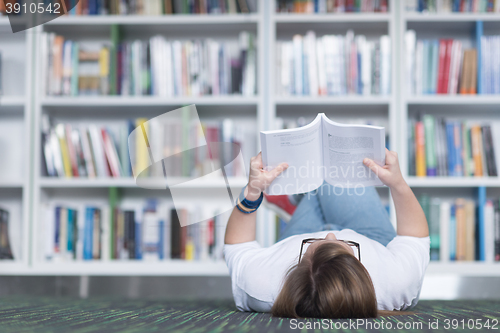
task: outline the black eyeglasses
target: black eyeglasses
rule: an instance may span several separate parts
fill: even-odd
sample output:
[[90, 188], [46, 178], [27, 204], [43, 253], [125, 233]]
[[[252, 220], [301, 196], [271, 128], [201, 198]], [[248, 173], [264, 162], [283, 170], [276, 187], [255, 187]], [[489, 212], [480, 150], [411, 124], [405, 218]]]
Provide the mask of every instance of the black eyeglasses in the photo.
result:
[[[325, 240], [325, 238], [310, 238], [302, 240], [302, 242], [299, 256], [299, 260], [298, 263], [300, 263], [302, 255], [303, 248], [304, 244], [308, 243], [312, 243], [316, 241]], [[341, 241], [347, 244], [352, 247], [356, 247], [357, 248], [358, 256], [358, 260], [361, 261], [360, 252], [360, 247], [359, 243], [351, 241], [341, 240], [337, 240], [340, 241]]]

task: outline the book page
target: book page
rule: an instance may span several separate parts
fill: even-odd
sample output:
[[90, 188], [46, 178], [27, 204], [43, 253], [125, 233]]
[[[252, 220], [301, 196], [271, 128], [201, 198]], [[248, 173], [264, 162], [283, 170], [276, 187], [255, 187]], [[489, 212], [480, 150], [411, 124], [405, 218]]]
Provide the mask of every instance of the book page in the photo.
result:
[[322, 114], [323, 123], [323, 152], [324, 164], [326, 169], [325, 180], [333, 186], [352, 187], [383, 185], [376, 175], [362, 163], [364, 158], [370, 158], [380, 165], [385, 165], [385, 129], [381, 127], [365, 125], [350, 125], [335, 123]]
[[266, 191], [267, 194], [274, 195], [278, 195], [303, 193], [311, 191], [319, 187], [323, 183], [321, 130], [321, 118], [319, 114], [312, 123], [299, 128], [273, 131], [265, 131], [261, 132], [262, 157], [265, 170], [271, 170], [275, 167], [284, 162], [288, 163], [289, 167], [277, 178], [273, 182]]

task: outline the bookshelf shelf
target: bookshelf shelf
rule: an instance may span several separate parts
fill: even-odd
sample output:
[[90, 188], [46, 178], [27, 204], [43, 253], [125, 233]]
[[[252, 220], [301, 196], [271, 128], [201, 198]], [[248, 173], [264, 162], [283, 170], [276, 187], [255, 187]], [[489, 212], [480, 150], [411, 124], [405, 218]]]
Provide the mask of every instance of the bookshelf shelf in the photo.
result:
[[[258, 139], [245, 136], [256, 129], [264, 129], [264, 56], [263, 13], [248, 14], [144, 16], [140, 15], [120, 16], [67, 16], [58, 18], [36, 28], [38, 33], [34, 46], [41, 47], [41, 32], [52, 32], [89, 47], [94, 43], [100, 45], [112, 41], [110, 34], [114, 29], [119, 30], [118, 43], [128, 43], [132, 40], [139, 40], [145, 44], [154, 35], [176, 40], [195, 39], [211, 39], [239, 47], [241, 32], [246, 31], [253, 34], [256, 51], [257, 92], [253, 95], [219, 95], [164, 97], [158, 96], [48, 96], [43, 88], [34, 90], [34, 119], [35, 137], [32, 144], [39, 147], [41, 143], [41, 128], [43, 117], [48, 116], [56, 123], [66, 123], [73, 124], [82, 121], [117, 132], [119, 127], [125, 124], [124, 119], [148, 118], [187, 105], [196, 104], [200, 118], [205, 122], [219, 126], [223, 120], [230, 119], [235, 126], [245, 127], [243, 131], [244, 139], [250, 141], [247, 146], [250, 151]], [[174, 198], [168, 196], [168, 191], [143, 189], [137, 186], [134, 178], [66, 178], [44, 177], [42, 171], [42, 149], [35, 149], [33, 168], [34, 174], [33, 187], [32, 232], [33, 245], [30, 254], [32, 260], [27, 275], [87, 275], [128, 276], [132, 275], [161, 276], [227, 276], [228, 272], [224, 262], [207, 262], [172, 260], [152, 261], [145, 260], [117, 261], [47, 261], [37, 254], [37, 249], [47, 241], [37, 233], [47, 220], [40, 214], [48, 209], [46, 205], [72, 204], [81, 212], [81, 206], [92, 205], [104, 209], [111, 205], [108, 195], [117, 187], [119, 199], [116, 205], [123, 210], [138, 209], [136, 223], [142, 222], [142, 208], [149, 199], [155, 198], [159, 206], [170, 211]], [[216, 210], [227, 195], [225, 181], [221, 178], [208, 179], [202, 183], [193, 184], [188, 178], [171, 179], [179, 190], [174, 199], [188, 206], [190, 213], [196, 209]], [[247, 184], [247, 177], [229, 177], [228, 182], [233, 192], [238, 191]], [[166, 184], [165, 178], [149, 178], [153, 185]], [[42, 61], [35, 61], [37, 75], [43, 75]], [[259, 241], [267, 242], [265, 229], [258, 237]], [[165, 237], [165, 247], [171, 247], [170, 238]], [[208, 194], [209, 198], [201, 197]]]
[[[104, 188], [109, 187], [132, 188], [138, 187], [137, 186], [133, 178], [112, 178], [90, 179], [64, 179], [42, 178], [40, 180], [40, 186], [43, 188]], [[221, 179], [216, 179], [208, 181], [196, 185], [188, 184], [180, 184], [175, 187], [188, 188], [194, 189], [201, 188], [218, 188], [225, 187], [225, 185], [221, 185]], [[232, 186], [243, 188], [247, 183], [247, 179], [242, 177], [235, 177], [227, 179]], [[159, 179], [151, 178], [151, 184], [159, 184], [157, 183], [165, 182], [163, 178], [157, 178]], [[173, 180], [176, 183], [181, 183], [182, 179], [177, 178]]]
[[350, 23], [359, 22], [381, 22], [388, 23], [391, 19], [391, 13], [348, 13], [340, 15], [338, 14], [306, 14], [282, 13], [273, 15], [273, 20], [277, 23], [323, 23], [346, 22]]
[[[398, 68], [401, 95], [398, 102], [399, 114], [398, 124], [399, 130], [399, 153], [402, 170], [406, 175], [409, 171], [409, 156], [410, 152], [408, 139], [411, 130], [408, 121], [423, 121], [423, 115], [429, 115], [435, 119], [464, 122], [468, 126], [472, 124], [482, 125], [498, 119], [499, 95], [485, 94], [466, 95], [458, 94], [413, 95], [408, 92], [418, 87], [415, 80], [412, 87], [408, 87], [408, 61], [412, 56], [407, 52], [417, 52], [406, 43], [414, 36], [420, 41], [451, 39], [461, 42], [464, 50], [477, 48], [477, 35], [497, 35], [500, 19], [500, 13], [422, 13], [406, 12], [404, 2], [399, 2], [399, 21], [402, 31], [398, 40], [400, 54]], [[475, 207], [485, 204], [479, 197], [483, 190], [477, 188], [486, 187], [485, 199], [493, 199], [487, 195], [497, 194], [500, 187], [500, 177], [420, 177], [410, 176], [405, 178], [416, 194], [421, 194], [423, 201], [426, 195], [431, 201], [430, 206], [439, 204], [431, 202], [435, 198], [454, 206], [458, 197], [474, 202]], [[445, 275], [483, 277], [488, 276], [500, 276], [500, 265], [496, 262], [472, 261], [431, 261], [427, 270], [428, 275]], [[427, 210], [430, 228], [439, 229], [441, 244], [441, 259], [450, 256], [445, 245], [452, 235], [449, 230], [453, 225], [440, 215], [431, 215]], [[473, 223], [477, 223], [476, 235], [481, 232], [480, 226], [485, 224], [485, 218], [481, 221], [476, 217]], [[493, 229], [488, 225], [483, 233], [493, 235]], [[480, 246], [486, 246], [486, 240], [475, 240], [475, 243], [480, 242]], [[416, 35], [406, 34], [406, 30], [414, 30]], [[459, 72], [463, 72], [463, 63], [459, 62]], [[483, 25], [476, 22], [484, 22], [484, 30], [480, 29]], [[413, 74], [418, 75], [414, 66]], [[421, 204], [426, 209], [425, 202]]]
[[472, 22], [480, 20], [483, 21], [496, 21], [500, 20], [500, 14], [496, 13], [457, 13], [435, 14], [429, 13], [425, 14], [419, 13], [404, 13], [404, 19], [409, 22]]
[[202, 15], [177, 15], [159, 15], [155, 16], [137, 15], [130, 15], [126, 16], [114, 15], [80, 16], [63, 16], [46, 23], [46, 25], [111, 25], [115, 24], [128, 25], [210, 25], [228, 24], [251, 23], [257, 23], [260, 17], [259, 14], [224, 14], [216, 15], [212, 14]]
[[[21, 274], [28, 266], [29, 261], [30, 209], [31, 184], [29, 180], [31, 160], [31, 141], [32, 107], [31, 102], [33, 98], [31, 89], [32, 77], [32, 66], [31, 57], [33, 53], [33, 34], [22, 32], [13, 35], [8, 17], [0, 15], [0, 47], [1, 61], [0, 76], [2, 93], [0, 97], [0, 138], [2, 154], [2, 163], [0, 169], [0, 208], [9, 211], [8, 228], [10, 246], [14, 260], [0, 260], [0, 272], [16, 272]], [[19, 21], [18, 17], [13, 20]]]
[[32, 270], [25, 264], [14, 261], [5, 261], [5, 260], [0, 262], [0, 276], [5, 275], [30, 275], [32, 274]]
[[500, 263], [472, 262], [431, 262], [428, 267], [426, 273], [431, 274], [467, 276], [479, 276], [483, 277], [488, 276], [500, 276]]
[[278, 105], [347, 105], [387, 105], [391, 103], [391, 97], [387, 96], [360, 96], [355, 95], [351, 96], [338, 96], [340, 97], [326, 96], [313, 97], [307, 96], [298, 96], [276, 97], [274, 102]]
[[481, 186], [492, 187], [500, 187], [500, 177], [420, 177], [408, 177], [407, 180], [408, 185], [412, 187], [477, 187]]
[[410, 105], [461, 105], [467, 104], [480, 105], [495, 105], [500, 104], [500, 96], [492, 95], [434, 95], [436, 96], [428, 95], [422, 96], [412, 96], [407, 98], [407, 103]]
[[0, 179], [0, 188], [22, 188], [24, 185], [24, 181], [21, 179]]
[[173, 105], [171, 106], [196, 104], [197, 105], [257, 105], [259, 101], [259, 97], [255, 96], [250, 97], [238, 96], [213, 96], [191, 97], [175, 97], [169, 98], [140, 96], [134, 97], [107, 96], [99, 97], [88, 97], [82, 96], [80, 97], [47, 97], [42, 100], [41, 105], [50, 107], [53, 106], [63, 106], [67, 107], [76, 106], [100, 107], [113, 106], [162, 106]]
[[224, 261], [186, 261], [166, 260], [164, 261], [139, 261], [135, 262], [121, 261], [83, 261], [52, 263], [36, 264], [32, 267], [28, 269], [19, 265], [14, 265], [0, 264], [0, 275], [10, 275], [67, 276], [89, 275], [96, 276], [198, 276], [227, 276], [229, 272]]

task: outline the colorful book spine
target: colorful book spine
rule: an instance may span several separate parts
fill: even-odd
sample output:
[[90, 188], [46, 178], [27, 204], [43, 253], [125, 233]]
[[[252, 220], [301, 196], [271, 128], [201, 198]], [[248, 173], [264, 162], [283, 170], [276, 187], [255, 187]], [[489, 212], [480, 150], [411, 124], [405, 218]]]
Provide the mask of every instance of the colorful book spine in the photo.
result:
[[444, 40], [440, 40], [439, 43], [439, 52], [438, 73], [438, 78], [437, 93], [440, 94], [446, 93], [444, 88], [445, 72], [445, 66], [446, 52], [447, 50], [446, 45], [446, 41]]
[[67, 218], [68, 216], [67, 223], [67, 250], [72, 258], [74, 258], [76, 248], [75, 245], [75, 238], [77, 231], [76, 227], [74, 222], [76, 221], [75, 210], [71, 209], [67, 209]]
[[431, 242], [430, 247], [430, 260], [436, 261], [440, 260], [441, 237], [440, 234], [440, 211], [441, 201], [437, 198], [433, 198], [430, 200], [429, 211], [429, 215], [427, 218], [429, 226], [429, 234]]
[[437, 176], [437, 163], [435, 134], [435, 120], [433, 116], [429, 115], [424, 115], [423, 120], [425, 135], [426, 171], [426, 176]]
[[477, 255], [478, 253], [477, 259], [481, 261], [485, 261], [486, 257], [485, 248], [485, 240], [486, 236], [485, 223], [485, 216], [486, 194], [486, 187], [480, 186], [478, 189], [478, 226], [477, 231], [478, 229], [477, 238]]
[[142, 259], [142, 245], [143, 247], [142, 239], [143, 235], [142, 230], [142, 224], [140, 220], [140, 219], [133, 221], [135, 236], [135, 254], [134, 252], [135, 259]]
[[492, 200], [486, 200], [484, 210], [484, 225], [485, 235], [484, 241], [485, 261], [490, 263], [494, 262], [495, 252], [495, 247], [494, 242], [495, 244], [494, 227], [494, 208]]
[[452, 56], [452, 50], [453, 40], [444, 40], [445, 48], [445, 52], [444, 67], [443, 72], [442, 93], [444, 94], [451, 93], [448, 88], [449, 88], [450, 76], [450, 71]]
[[455, 259], [461, 261], [465, 260], [466, 256], [465, 250], [466, 248], [466, 223], [465, 204], [465, 200], [461, 198], [456, 200], [455, 207], [456, 236], [456, 244]]
[[450, 176], [454, 176], [455, 164], [454, 166], [455, 161], [454, 152], [455, 154], [454, 141], [454, 127], [453, 123], [449, 122], [446, 122], [446, 136], [447, 140], [448, 160], [448, 175]]
[[14, 256], [12, 252], [9, 234], [9, 218], [10, 214], [8, 210], [2, 209], [0, 207], [0, 259], [14, 259]]
[[495, 251], [494, 255], [495, 255], [494, 261], [500, 261], [500, 199], [496, 199], [494, 203], [495, 208], [494, 223], [494, 241]]
[[474, 175], [477, 176], [483, 176], [483, 161], [481, 149], [482, 144], [481, 143], [481, 130], [480, 126], [476, 125], [471, 128], [471, 137], [472, 153], [472, 157], [474, 161]]
[[[405, 41], [413, 45], [407, 45], [407, 52], [413, 52], [408, 57], [407, 70], [414, 79], [408, 81], [409, 91], [418, 94], [468, 94], [475, 93], [478, 74], [477, 53], [475, 49], [463, 49], [461, 40], [443, 39], [424, 39], [422, 40], [417, 40], [415, 48], [413, 40]], [[485, 66], [482, 66], [482, 71], [488, 75], [487, 79], [482, 81], [489, 82], [491, 86], [498, 86], [498, 93], [500, 93], [500, 65], [495, 63], [490, 66], [492, 70], [485, 70]], [[482, 41], [477, 44], [484, 49], [489, 45], [489, 41], [492, 37], [486, 38], [483, 36]], [[482, 62], [485, 62], [485, 52], [482, 52], [483, 57]]]
[[457, 237], [456, 239], [457, 234], [456, 229], [456, 209], [455, 205], [451, 205], [450, 221], [449, 226], [449, 257], [450, 261], [455, 261], [456, 259], [456, 249], [457, 243], [456, 245]]
[[92, 253], [93, 229], [94, 209], [90, 207], [86, 207], [85, 221], [84, 230], [83, 253], [83, 259], [86, 260], [91, 260], [92, 258]]
[[461, 124], [458, 122], [453, 122], [453, 147], [454, 151], [453, 156], [454, 156], [453, 171], [452, 175], [457, 176], [463, 176], [463, 169], [462, 148], [462, 144], [461, 133], [462, 135]]
[[276, 2], [276, 11], [279, 13], [341, 13], [348, 12], [346, 13], [365, 12], [387, 12], [389, 9], [387, 0], [379, 0], [375, 1], [369, 0], [339, 0], [335, 1], [329, 0], [272, 0]]
[[[242, 94], [246, 96], [254, 96], [256, 92], [257, 57], [253, 34], [245, 31], [240, 32], [239, 38], [222, 42], [208, 39], [200, 40], [177, 40], [171, 41], [162, 36], [154, 36], [148, 41], [121, 41], [119, 25], [111, 25], [111, 43], [103, 43], [99, 50], [88, 47], [86, 43], [73, 41], [52, 33], [42, 33], [43, 56], [47, 69], [42, 74], [47, 83], [47, 95], [62, 95], [66, 96], [87, 95], [118, 95], [122, 96], [139, 95], [153, 95], [165, 97], [186, 96]], [[198, 65], [188, 66], [192, 63]], [[237, 47], [239, 52], [234, 52]]]
[[480, 94], [484, 94], [483, 79], [482, 55], [482, 49], [481, 40], [483, 36], [483, 22], [481, 21], [476, 21], [476, 26], [475, 24], [476, 32], [476, 36], [477, 64], [477, 93]]

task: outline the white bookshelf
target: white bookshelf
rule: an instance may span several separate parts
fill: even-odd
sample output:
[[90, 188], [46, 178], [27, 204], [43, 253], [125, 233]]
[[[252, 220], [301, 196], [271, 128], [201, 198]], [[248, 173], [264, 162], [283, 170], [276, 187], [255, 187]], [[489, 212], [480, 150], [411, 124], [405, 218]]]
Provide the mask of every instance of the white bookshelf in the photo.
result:
[[103, 97], [46, 97], [41, 100], [41, 105], [45, 107], [56, 107], [54, 106], [75, 107], [81, 106], [92, 107], [123, 106], [179, 106], [191, 104], [201, 105], [224, 106], [257, 106], [259, 102], [259, 97], [235, 96], [207, 96], [190, 98], [186, 97], [182, 97], [164, 98], [152, 96], [121, 97], [117, 96], [105, 96]]
[[0, 96], [0, 150], [2, 154], [2, 162], [0, 166], [0, 207], [9, 211], [9, 236], [14, 260], [0, 260], [0, 272], [9, 271], [22, 271], [28, 268], [29, 262], [30, 227], [29, 221], [30, 203], [30, 196], [31, 134], [31, 98], [32, 67], [29, 61], [32, 53], [32, 36], [28, 33], [23, 32], [13, 35], [7, 17], [0, 17], [0, 51], [2, 55], [2, 92]]
[[[221, 40], [237, 40], [240, 31], [250, 31], [256, 35], [257, 61], [257, 96], [228, 95], [166, 98], [152, 96], [83, 96], [73, 97], [45, 96], [40, 86], [34, 91], [34, 108], [35, 148], [40, 146], [40, 123], [42, 114], [48, 114], [57, 122], [110, 124], [127, 119], [142, 117], [150, 118], [185, 105], [196, 104], [201, 120], [211, 121], [228, 117], [244, 125], [247, 130], [257, 131], [264, 128], [264, 73], [261, 65], [264, 61], [263, 11], [251, 14], [223, 15], [107, 16], [61, 17], [36, 28], [35, 36], [37, 44], [42, 31], [51, 31], [71, 39], [83, 42], [88, 40], [101, 42], [109, 39], [110, 26], [116, 24], [120, 26], [124, 40], [139, 39], [146, 40], [155, 35], [184, 39], [213, 38]], [[80, 178], [64, 179], [41, 176], [41, 152], [36, 148], [33, 169], [33, 244], [31, 255], [33, 262], [27, 274], [36, 275], [221, 275], [227, 275], [227, 269], [224, 262], [164, 260], [154, 262], [133, 260], [127, 261], [112, 260], [74, 261], [57, 262], [43, 260], [38, 252], [41, 246], [41, 226], [39, 216], [43, 215], [42, 207], [44, 203], [64, 203], [71, 204], [86, 203], [107, 204], [109, 187], [118, 188], [123, 202], [143, 204], [146, 198], [159, 197], [171, 202], [164, 191], [139, 189], [132, 178], [116, 178], [94, 179]], [[221, 186], [220, 181], [208, 180], [195, 186], [186, 182], [178, 185], [186, 200], [199, 201]], [[239, 192], [246, 183], [246, 177], [228, 179], [234, 193]], [[262, 221], [259, 226], [259, 241], [265, 245], [271, 244], [261, 235], [267, 235], [267, 230], [262, 230], [266, 224]], [[36, 58], [37, 76], [40, 77], [41, 62]], [[215, 205], [220, 198], [215, 197], [208, 200], [208, 205]], [[250, 147], [257, 150], [257, 135]], [[154, 183], [163, 179], [151, 179]]]
[[274, 103], [277, 105], [325, 105], [323, 106], [332, 105], [336, 106], [349, 105], [359, 106], [372, 105], [383, 105], [388, 106], [392, 101], [391, 97], [383, 96], [337, 96], [322, 96], [318, 97], [306, 96], [278, 96], [274, 98]]
[[[408, 176], [408, 119], [418, 112], [438, 115], [447, 118], [477, 120], [484, 123], [492, 119], [500, 120], [498, 113], [500, 106], [500, 96], [494, 95], [409, 95], [407, 91], [404, 32], [409, 29], [415, 30], [418, 38], [451, 38], [461, 40], [465, 47], [475, 47], [475, 21], [484, 21], [484, 34], [497, 34], [500, 21], [500, 13], [422, 13], [406, 12], [402, 1], [399, 10], [400, 14], [398, 19], [401, 32], [399, 36], [399, 52], [400, 56], [398, 65], [400, 74], [398, 107], [401, 111], [398, 119], [400, 144], [400, 165], [407, 182], [414, 190], [416, 194], [425, 193], [432, 197], [437, 197], [450, 201], [460, 197], [468, 199], [477, 200], [476, 188], [481, 187], [487, 187], [487, 197], [498, 197], [498, 189], [500, 185], [500, 177], [422, 177]], [[440, 261], [431, 261], [426, 274], [435, 275], [473, 276], [478, 277], [500, 275], [500, 266], [498, 262], [466, 261], [449, 261], [441, 259]]]
[[165, 260], [161, 261], [133, 261], [129, 262], [117, 261], [81, 262], [69, 262], [38, 265], [34, 265], [32, 270], [28, 271], [27, 274], [32, 275], [47, 275], [51, 276], [55, 275], [62, 276], [88, 275], [95, 276], [228, 276], [228, 270], [224, 261], [204, 261], [194, 262], [179, 260]]

